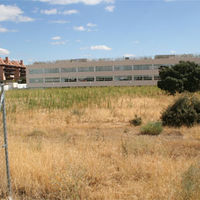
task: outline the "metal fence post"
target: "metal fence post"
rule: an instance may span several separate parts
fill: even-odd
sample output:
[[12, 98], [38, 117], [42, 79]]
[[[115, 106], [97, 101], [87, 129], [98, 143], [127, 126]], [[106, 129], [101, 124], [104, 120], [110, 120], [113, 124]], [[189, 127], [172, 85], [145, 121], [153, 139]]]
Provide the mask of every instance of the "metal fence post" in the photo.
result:
[[5, 152], [6, 166], [7, 182], [8, 189], [9, 197], [8, 195], [9, 200], [12, 200], [12, 192], [11, 185], [10, 170], [9, 166], [8, 151], [7, 133], [6, 116], [6, 111], [5, 100], [5, 96], [4, 85], [1, 85], [1, 94], [3, 99], [2, 100], [3, 121], [4, 138], [4, 144]]

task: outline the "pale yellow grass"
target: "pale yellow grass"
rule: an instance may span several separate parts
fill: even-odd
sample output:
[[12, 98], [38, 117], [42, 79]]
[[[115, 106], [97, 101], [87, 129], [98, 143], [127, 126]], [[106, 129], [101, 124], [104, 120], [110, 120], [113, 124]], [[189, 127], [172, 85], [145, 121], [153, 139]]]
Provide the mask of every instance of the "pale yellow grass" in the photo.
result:
[[[85, 127], [89, 126], [91, 127], [93, 123], [103, 126], [109, 123], [111, 127], [114, 126], [115, 128], [115, 123], [128, 124], [129, 120], [133, 119], [135, 115], [141, 116], [145, 124], [147, 121], [160, 120], [161, 112], [175, 99], [165, 95], [154, 98], [143, 97], [141, 98], [138, 97], [134, 98], [126, 97], [122, 97], [116, 100], [111, 101], [109, 109], [102, 105], [99, 109], [97, 106], [93, 106], [84, 108], [78, 108], [74, 107], [70, 109], [56, 110], [50, 110], [52, 111], [44, 110], [31, 110], [12, 113], [8, 116], [10, 121], [11, 127], [13, 124], [15, 128], [18, 124], [18, 126], [24, 129], [24, 125], [25, 127], [30, 130], [35, 127], [37, 129], [44, 128], [45, 130], [50, 128], [50, 129], [58, 127], [58, 128], [63, 127]], [[23, 122], [23, 126], [22, 126], [21, 122]]]
[[[109, 108], [103, 106], [100, 108], [93, 106], [82, 109], [75, 108], [59, 110], [23, 110], [22, 112], [10, 113], [8, 116], [9, 150], [13, 190], [15, 199], [65, 199], [76, 200], [80, 199], [113, 200], [117, 199], [144, 200], [183, 200], [181, 186], [182, 174], [188, 169], [191, 164], [195, 163], [199, 160], [198, 156], [200, 152], [199, 133], [199, 127], [176, 129], [166, 128], [161, 136], [155, 137], [138, 135], [139, 129], [129, 125], [129, 120], [133, 119], [135, 114], [142, 117], [144, 123], [155, 120], [159, 120], [161, 112], [173, 101], [174, 97], [162, 96], [151, 98], [144, 97], [138, 98], [122, 97], [112, 101]], [[5, 168], [1, 166], [0, 171], [0, 197], [5, 198], [6, 188]], [[183, 137], [173, 134], [178, 131], [182, 133]], [[1, 159], [0, 165], [4, 166], [3, 159]], [[1, 149], [0, 154], [3, 158], [3, 149]], [[2, 144], [2, 136], [0, 140]]]

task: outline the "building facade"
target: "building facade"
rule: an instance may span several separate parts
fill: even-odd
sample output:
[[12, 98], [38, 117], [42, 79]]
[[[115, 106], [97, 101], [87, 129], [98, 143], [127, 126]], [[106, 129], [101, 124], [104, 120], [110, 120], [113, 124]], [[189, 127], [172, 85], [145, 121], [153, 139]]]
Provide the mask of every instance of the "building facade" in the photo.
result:
[[78, 59], [41, 63], [43, 62], [33, 64], [28, 66], [27, 75], [27, 87], [32, 88], [59, 87], [65, 87], [106, 86], [133, 86], [152, 85], [156, 85], [159, 78], [159, 73], [158, 68], [163, 65], [172, 65], [177, 64], [181, 61], [192, 61], [196, 63], [200, 64], [200, 57], [197, 57], [190, 55], [175, 56], [171, 55], [166, 55], [162, 56], [156, 56], [153, 58], [134, 59], [126, 58], [119, 60], [108, 60], [102, 59], [96, 60]]
[[0, 82], [13, 82], [11, 81], [18, 82], [25, 82], [26, 80], [26, 68], [24, 64], [23, 65], [23, 60], [19, 61], [9, 60], [9, 58], [7, 57], [4, 59], [0, 58]]

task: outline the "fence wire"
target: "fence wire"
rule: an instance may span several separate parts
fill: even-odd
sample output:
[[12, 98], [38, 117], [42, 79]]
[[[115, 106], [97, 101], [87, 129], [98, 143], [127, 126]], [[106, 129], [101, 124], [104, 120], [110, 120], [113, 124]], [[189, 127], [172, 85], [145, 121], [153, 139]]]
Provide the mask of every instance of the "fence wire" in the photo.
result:
[[[9, 200], [12, 200], [11, 182], [10, 175], [9, 162], [8, 153], [7, 134], [7, 130], [6, 113], [5, 96], [4, 85], [1, 85], [1, 89], [0, 106], [0, 111], [2, 111], [2, 126], [3, 134], [0, 134], [0, 161], [1, 159], [0, 167], [1, 165], [0, 172], [0, 176], [1, 180], [0, 187], [0, 198], [2, 198], [4, 197], [6, 193], [8, 193], [7, 195]], [[6, 191], [5, 176], [6, 178], [7, 185], [7, 189]], [[6, 177], [5, 175], [4, 171], [5, 173], [6, 171]], [[3, 153], [4, 151], [4, 155], [3, 157]], [[7, 191], [9, 192], [6, 192]]]
[[3, 126], [1, 122], [0, 131], [0, 200], [5, 198], [7, 195], [7, 184], [6, 169], [5, 154], [5, 150], [3, 146], [4, 145], [3, 128]]

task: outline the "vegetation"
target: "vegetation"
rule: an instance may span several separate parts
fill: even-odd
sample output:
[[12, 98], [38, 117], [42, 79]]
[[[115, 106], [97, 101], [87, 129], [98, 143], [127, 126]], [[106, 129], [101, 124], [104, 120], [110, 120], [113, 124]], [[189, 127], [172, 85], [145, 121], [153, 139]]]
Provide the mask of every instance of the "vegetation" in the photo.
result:
[[136, 126], [138, 126], [142, 124], [142, 118], [137, 116], [136, 114], [135, 117], [133, 120], [130, 120], [130, 124]]
[[[140, 127], [131, 126], [129, 122], [136, 115], [141, 117], [144, 124], [150, 121], [156, 121], [160, 119], [161, 111], [174, 101], [179, 95], [169, 96], [156, 87], [124, 87], [116, 88], [84, 88], [16, 90], [6, 92], [7, 121], [9, 154], [13, 192], [15, 200], [40, 200], [87, 199], [116, 200], [131, 199], [153, 200], [157, 199], [168, 200], [183, 200], [183, 175], [191, 165], [199, 160], [200, 148], [199, 124], [190, 128], [182, 127], [180, 131], [182, 136], [178, 136], [173, 128], [167, 127], [159, 137], [151, 137], [139, 134]], [[4, 149], [0, 147], [0, 199], [6, 199], [6, 181]], [[2, 146], [3, 137], [0, 133], [0, 141]]]
[[199, 163], [198, 163], [191, 165], [188, 170], [183, 173], [182, 180], [182, 186], [181, 195], [183, 199], [185, 199], [194, 200], [199, 199], [200, 193], [200, 168]]
[[168, 92], [171, 94], [175, 94], [176, 92], [181, 93], [185, 91], [194, 92], [199, 91], [200, 89], [200, 65], [196, 64], [193, 62], [188, 62], [180, 61], [180, 63], [173, 66], [164, 66], [160, 68], [159, 75], [161, 80], [159, 81], [158, 82], [158, 86], [159, 88]]
[[177, 127], [184, 125], [189, 127], [194, 125], [195, 124], [200, 122], [200, 100], [196, 97], [183, 96], [183, 97], [178, 98], [172, 105], [168, 106], [168, 107], [165, 112], [162, 113], [161, 119], [163, 123], [163, 125], [165, 125]]
[[141, 127], [141, 134], [148, 135], [158, 135], [162, 132], [163, 128], [162, 127], [162, 123], [160, 122], [148, 122], [147, 124]]
[[121, 96], [130, 98], [135, 97], [139, 97], [143, 96], [150, 97], [159, 95], [164, 93], [156, 87], [148, 86], [150, 87], [94, 87], [88, 88], [90, 87], [82, 88], [58, 88], [36, 89], [18, 90], [8, 91], [7, 93], [8, 101], [14, 102], [17, 106], [18, 105], [24, 109], [61, 109], [70, 108], [74, 106], [76, 107], [83, 108], [94, 106], [94, 107], [98, 106], [105, 107], [109, 108], [111, 101], [119, 99]]
[[19, 84], [23, 84], [26, 83], [26, 78], [25, 77], [21, 77], [18, 81]]

